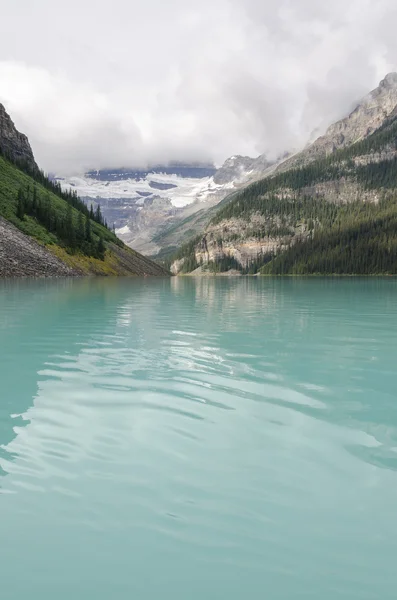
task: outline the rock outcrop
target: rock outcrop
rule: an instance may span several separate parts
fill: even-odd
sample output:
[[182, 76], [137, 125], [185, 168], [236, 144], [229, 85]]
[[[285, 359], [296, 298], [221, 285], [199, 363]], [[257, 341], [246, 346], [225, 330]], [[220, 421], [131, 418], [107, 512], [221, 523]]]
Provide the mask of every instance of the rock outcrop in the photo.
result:
[[276, 171], [285, 171], [291, 168], [303, 166], [317, 159], [333, 153], [339, 149], [346, 147], [369, 136], [383, 124], [387, 118], [395, 115], [397, 103], [397, 73], [389, 73], [380, 83], [378, 87], [363, 98], [355, 109], [345, 118], [331, 125], [323, 136], [319, 137], [302, 151], [279, 164]]
[[0, 104], [0, 151], [13, 162], [18, 163], [23, 163], [29, 166], [30, 169], [34, 170], [38, 170], [38, 167], [35, 161], [32, 149], [28, 140], [27, 136], [19, 132], [2, 104]]
[[255, 159], [245, 156], [237, 156], [233, 156], [227, 159], [222, 166], [216, 172], [213, 177], [215, 184], [224, 185], [229, 183], [238, 181], [242, 178], [246, 178], [246, 173], [250, 170]]

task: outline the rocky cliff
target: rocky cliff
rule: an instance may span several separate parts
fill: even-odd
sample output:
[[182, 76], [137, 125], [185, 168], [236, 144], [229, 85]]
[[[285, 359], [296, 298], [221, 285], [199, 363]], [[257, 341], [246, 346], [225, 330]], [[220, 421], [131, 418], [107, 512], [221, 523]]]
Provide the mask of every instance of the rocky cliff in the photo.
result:
[[233, 182], [237, 183], [241, 180], [246, 180], [247, 174], [252, 168], [252, 166], [255, 161], [253, 158], [244, 156], [238, 156], [229, 157], [217, 171], [214, 176], [215, 183], [223, 185]]
[[389, 73], [380, 83], [377, 87], [361, 100], [355, 109], [346, 117], [330, 126], [324, 135], [319, 137], [302, 151], [281, 162], [277, 167], [275, 171], [284, 171], [288, 169], [305, 165], [317, 159], [333, 153], [367, 137], [377, 130], [394, 111], [397, 104], [397, 73]]
[[23, 163], [33, 170], [38, 170], [38, 167], [35, 161], [31, 147], [29, 142], [27, 136], [19, 132], [2, 104], [0, 104], [0, 152], [15, 163]]

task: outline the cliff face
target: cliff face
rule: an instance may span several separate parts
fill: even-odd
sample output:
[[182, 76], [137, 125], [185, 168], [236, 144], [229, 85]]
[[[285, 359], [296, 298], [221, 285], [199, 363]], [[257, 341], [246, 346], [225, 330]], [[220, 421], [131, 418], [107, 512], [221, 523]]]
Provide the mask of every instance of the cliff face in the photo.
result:
[[380, 82], [379, 86], [362, 99], [355, 109], [346, 117], [330, 126], [324, 135], [320, 137], [302, 151], [278, 165], [276, 171], [283, 171], [293, 168], [303, 166], [317, 159], [331, 154], [338, 150], [346, 147], [368, 137], [382, 125], [388, 117], [394, 117], [397, 103], [397, 73], [390, 73]]
[[2, 104], [0, 104], [0, 149], [5, 156], [9, 158], [13, 162], [22, 162], [28, 165], [32, 170], [38, 170], [38, 167], [34, 159], [33, 152], [29, 142], [27, 136], [19, 132]]
[[[277, 253], [299, 240], [304, 239], [308, 235], [307, 228], [304, 224], [297, 224], [292, 222], [284, 224], [282, 234], [270, 233], [265, 236], [260, 236], [256, 233], [264, 229], [276, 231], [282, 225], [278, 217], [270, 218], [257, 214], [252, 214], [249, 220], [238, 218], [233, 218], [225, 222], [210, 225], [205, 235], [195, 249], [195, 255], [197, 263], [203, 265], [219, 262], [226, 258], [233, 258], [239, 266], [246, 270], [260, 256]], [[173, 272], [178, 272], [174, 265]]]
[[255, 162], [255, 159], [248, 157], [238, 156], [234, 156], [227, 159], [222, 166], [217, 171], [214, 176], [214, 183], [224, 185], [233, 182], [239, 183], [241, 179], [244, 182], [247, 178], [247, 173], [252, 169]]
[[[196, 244], [194, 253], [197, 264], [201, 265], [216, 264], [227, 259], [234, 259], [239, 267], [246, 270], [254, 263], [264, 257], [281, 253], [297, 243], [305, 241], [310, 238], [311, 232], [308, 225], [309, 220], [297, 220], [293, 213], [293, 204], [296, 198], [296, 190], [281, 187], [276, 193], [280, 201], [288, 199], [291, 201], [291, 213], [283, 216], [264, 214], [253, 212], [248, 216], [229, 218], [216, 223], [210, 223], [200, 241]], [[317, 198], [340, 207], [347, 204], [358, 203], [369, 203], [378, 204], [382, 197], [382, 192], [377, 189], [365, 189], [356, 182], [348, 179], [343, 179], [316, 183], [311, 186], [304, 187], [299, 190], [299, 197]], [[171, 269], [173, 274], [178, 274], [183, 268], [185, 259], [181, 258], [173, 263]], [[313, 229], [322, 226], [320, 218], [313, 213]]]

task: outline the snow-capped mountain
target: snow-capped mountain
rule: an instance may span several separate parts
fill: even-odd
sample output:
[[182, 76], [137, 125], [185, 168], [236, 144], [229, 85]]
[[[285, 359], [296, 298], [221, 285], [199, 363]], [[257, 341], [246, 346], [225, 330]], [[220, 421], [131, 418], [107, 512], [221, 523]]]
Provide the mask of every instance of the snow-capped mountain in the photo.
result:
[[[61, 178], [62, 187], [68, 187], [76, 190], [81, 197], [88, 198], [98, 201], [102, 199], [124, 199], [133, 201], [139, 205], [143, 206], [145, 199], [159, 197], [165, 200], [169, 199], [174, 207], [182, 207], [192, 203], [197, 199], [205, 201], [209, 195], [217, 190], [219, 186], [214, 183], [212, 176], [205, 174], [201, 177], [197, 176], [185, 176], [179, 173], [165, 173], [165, 167], [160, 167], [155, 171], [134, 171], [122, 169], [109, 171], [101, 171], [89, 172], [83, 175]], [[204, 173], [215, 172], [215, 169], [203, 169]]]
[[365, 97], [349, 115], [330, 126], [324, 134], [305, 146], [302, 150], [284, 154], [271, 163], [265, 154], [252, 158], [238, 155], [228, 158], [219, 169], [210, 164], [187, 164], [177, 163], [145, 169], [123, 169], [92, 171], [85, 174], [60, 179], [64, 188], [74, 189], [87, 203], [100, 204], [109, 225], [115, 224], [117, 233], [124, 242], [144, 254], [165, 256], [196, 235], [203, 232], [219, 203], [249, 184], [278, 172], [302, 166], [352, 144], [367, 137], [383, 124], [395, 108], [397, 100], [397, 73], [389, 73], [378, 87]]
[[128, 245], [147, 254], [155, 254], [162, 248], [153, 240], [165, 230], [197, 212], [211, 208], [236, 189], [252, 175], [253, 158], [234, 156], [227, 160], [221, 168], [217, 169], [212, 165], [174, 163], [164, 166], [158, 166], [146, 169], [119, 169], [90, 171], [82, 175], [57, 178], [65, 189], [74, 189], [87, 204], [100, 204], [103, 213], [109, 224], [115, 226], [117, 234]]

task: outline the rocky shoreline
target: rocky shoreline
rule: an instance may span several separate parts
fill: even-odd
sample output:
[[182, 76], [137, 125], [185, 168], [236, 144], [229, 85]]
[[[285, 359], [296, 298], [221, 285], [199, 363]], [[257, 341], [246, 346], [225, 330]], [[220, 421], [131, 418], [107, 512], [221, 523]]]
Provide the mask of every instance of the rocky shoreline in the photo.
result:
[[13, 277], [63, 277], [78, 276], [82, 274], [78, 271], [70, 268], [48, 250], [39, 244], [34, 240], [21, 232], [14, 226], [4, 219], [0, 217], [0, 278]]

